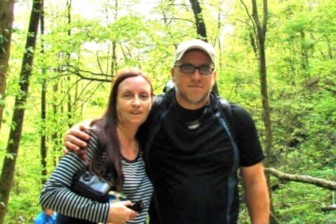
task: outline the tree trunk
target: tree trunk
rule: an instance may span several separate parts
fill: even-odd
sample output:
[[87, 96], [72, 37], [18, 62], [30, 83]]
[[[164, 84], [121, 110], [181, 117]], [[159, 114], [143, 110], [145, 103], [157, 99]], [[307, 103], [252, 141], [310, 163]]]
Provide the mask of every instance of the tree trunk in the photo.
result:
[[[272, 143], [273, 139], [272, 132], [272, 127], [270, 115], [270, 110], [268, 97], [267, 76], [267, 72], [265, 46], [268, 16], [268, 4], [267, 0], [263, 0], [262, 3], [263, 15], [262, 22], [260, 21], [258, 12], [258, 8], [256, 0], [251, 0], [252, 6], [252, 19], [254, 26], [254, 32], [256, 36], [258, 49], [255, 49], [255, 46], [251, 46], [256, 50], [259, 63], [259, 72], [260, 88], [262, 103], [263, 111], [263, 115], [262, 117], [264, 125], [265, 131], [265, 150], [267, 157], [265, 163], [266, 167], [270, 164], [269, 158], [272, 158]], [[270, 191], [270, 200], [271, 208], [270, 223], [275, 224], [279, 223], [275, 216], [275, 211], [272, 200], [272, 195]], [[270, 183], [270, 179], [268, 175], [267, 176], [268, 188], [271, 192]]]
[[300, 37], [301, 47], [300, 52], [301, 50], [301, 66], [305, 79], [306, 84], [308, 80], [310, 80], [309, 64], [309, 59], [307, 45], [306, 40], [305, 33], [302, 29], [300, 32]]
[[0, 179], [0, 195], [1, 199], [0, 210], [0, 224], [3, 224], [6, 212], [15, 171], [15, 167], [17, 158], [19, 145], [21, 136], [24, 117], [25, 106], [27, 98], [29, 86], [29, 79], [31, 75], [33, 66], [33, 61], [37, 35], [39, 20], [42, 8], [42, 0], [33, 0], [33, 6], [31, 12], [30, 20], [26, 42], [25, 49], [26, 49], [23, 57], [20, 75], [19, 87], [19, 91], [16, 97], [15, 101], [14, 108], [10, 133], [9, 138], [7, 145], [7, 156], [5, 156]]
[[6, 79], [7, 75], [8, 67], [8, 63], [10, 55], [10, 49], [12, 29], [13, 22], [14, 16], [14, 0], [0, 0], [0, 21], [1, 19], [0, 26], [0, 130], [1, 130], [3, 110], [4, 110], [5, 102]]
[[[68, 90], [68, 85], [63, 86], [65, 87], [67, 99], [67, 105], [66, 103], [67, 109], [68, 125], [69, 129], [73, 124], [73, 116], [74, 112], [71, 110], [73, 109], [72, 104], [72, 97], [71, 90]], [[71, 29], [70, 27], [72, 19], [71, 17], [72, 1], [73, 0], [68, 0], [67, 3], [67, 16], [69, 28], [67, 33], [70, 38], [71, 36]], [[70, 59], [71, 58], [70, 53], [66, 53], [66, 61], [67, 71], [69, 71]], [[66, 77], [66, 83], [71, 83], [71, 77], [72, 76], [68, 75]]]
[[[111, 64], [110, 73], [112, 76], [113, 78], [114, 74], [116, 74], [118, 66], [117, 61], [117, 56], [116, 49], [117, 45], [116, 41], [112, 41], [111, 58]], [[114, 16], [114, 20], [117, 21], [118, 17], [118, 12], [119, 8], [118, 4], [118, 0], [116, 0], [115, 3], [114, 8], [115, 6]]]
[[202, 40], [207, 41], [207, 36], [206, 29], [203, 17], [202, 10], [200, 6], [200, 4], [198, 0], [190, 0], [190, 1], [192, 8], [195, 20], [196, 26], [197, 34]]
[[[46, 118], [47, 111], [46, 113], [47, 107], [47, 87], [46, 68], [42, 66], [41, 70], [43, 77], [43, 79], [41, 89], [41, 116], [40, 137], [40, 152], [41, 160], [40, 158], [42, 170], [41, 171], [42, 178], [41, 183], [43, 186], [46, 181], [47, 177], [47, 155], [48, 153], [46, 133], [47, 128], [46, 126], [46, 122], [47, 116]], [[44, 11], [41, 12], [40, 23], [40, 30], [41, 36], [44, 35]], [[43, 38], [41, 38], [41, 55], [45, 55]], [[43, 61], [45, 57], [42, 57]]]

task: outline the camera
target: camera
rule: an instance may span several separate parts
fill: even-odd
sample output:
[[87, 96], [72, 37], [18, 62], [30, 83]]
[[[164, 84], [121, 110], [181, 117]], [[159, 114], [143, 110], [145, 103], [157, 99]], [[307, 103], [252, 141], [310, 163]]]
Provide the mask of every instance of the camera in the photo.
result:
[[78, 177], [75, 178], [72, 185], [72, 190], [76, 193], [89, 198], [100, 202], [104, 202], [108, 201], [108, 192], [111, 187], [110, 184], [101, 179], [96, 175], [90, 173], [90, 172], [86, 171]]
[[79, 179], [79, 181], [84, 185], [96, 192], [103, 195], [106, 195], [110, 188], [110, 185], [104, 181], [99, 178], [98, 176], [90, 174], [89, 172], [85, 172]]
[[132, 204], [134, 205], [128, 206], [127, 207], [139, 213], [140, 212], [143, 210], [144, 206], [143, 202], [141, 200], [139, 201], [138, 201], [134, 203]]

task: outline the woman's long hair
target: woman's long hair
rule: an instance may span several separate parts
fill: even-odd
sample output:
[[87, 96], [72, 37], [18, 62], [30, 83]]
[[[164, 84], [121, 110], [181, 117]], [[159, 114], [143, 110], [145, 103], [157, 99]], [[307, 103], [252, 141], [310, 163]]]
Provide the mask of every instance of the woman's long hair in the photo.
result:
[[108, 104], [106, 111], [103, 116], [99, 119], [93, 121], [91, 125], [96, 126], [96, 133], [98, 140], [98, 149], [97, 149], [93, 159], [90, 164], [90, 169], [95, 173], [103, 178], [108, 181], [113, 180], [113, 184], [118, 192], [121, 192], [123, 187], [124, 181], [124, 176], [122, 172], [121, 163], [122, 157], [120, 147], [120, 143], [117, 132], [118, 118], [116, 109], [117, 99], [119, 89], [119, 85], [125, 80], [129, 78], [134, 77], [140, 76], [144, 78], [151, 87], [151, 94], [152, 98], [154, 96], [153, 89], [151, 82], [140, 70], [134, 69], [123, 69], [118, 72], [114, 81], [110, 94]]

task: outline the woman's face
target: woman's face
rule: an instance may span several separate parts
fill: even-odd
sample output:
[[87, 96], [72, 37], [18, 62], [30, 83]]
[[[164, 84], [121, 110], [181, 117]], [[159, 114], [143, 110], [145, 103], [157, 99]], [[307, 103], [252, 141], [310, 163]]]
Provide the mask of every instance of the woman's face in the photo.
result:
[[151, 86], [144, 78], [140, 76], [135, 76], [137, 77], [132, 77], [128, 78], [121, 82], [118, 88], [117, 101], [116, 107], [118, 119], [118, 124], [125, 124], [130, 125], [128, 124], [141, 125], [146, 120], [152, 105]]

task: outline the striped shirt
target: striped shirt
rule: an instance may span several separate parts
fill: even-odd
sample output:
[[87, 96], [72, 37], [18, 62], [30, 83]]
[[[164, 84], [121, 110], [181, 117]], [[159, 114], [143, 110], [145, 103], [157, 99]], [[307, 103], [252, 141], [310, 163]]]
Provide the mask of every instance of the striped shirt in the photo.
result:
[[[106, 223], [110, 207], [110, 202], [101, 203], [79, 195], [75, 193], [70, 189], [74, 178], [81, 170], [85, 169], [86, 166], [83, 160], [79, 158], [76, 153], [68, 153], [62, 157], [62, 158], [43, 188], [40, 197], [40, 202], [42, 206], [52, 209], [63, 215], [71, 217], [84, 219], [92, 222], [101, 223]], [[122, 169], [125, 179], [122, 193], [126, 195], [128, 200], [135, 202], [141, 199], [145, 206], [135, 219], [126, 223], [145, 223], [148, 210], [153, 191], [152, 185], [148, 177], [145, 172], [145, 167], [141, 150], [138, 156], [134, 161], [127, 161], [122, 158]], [[94, 152], [97, 148], [97, 138], [92, 132], [90, 141], [87, 149], [87, 153], [89, 161], [93, 158]]]

